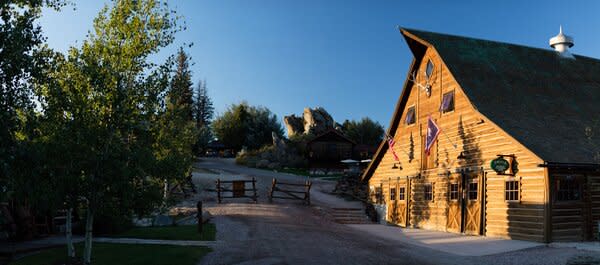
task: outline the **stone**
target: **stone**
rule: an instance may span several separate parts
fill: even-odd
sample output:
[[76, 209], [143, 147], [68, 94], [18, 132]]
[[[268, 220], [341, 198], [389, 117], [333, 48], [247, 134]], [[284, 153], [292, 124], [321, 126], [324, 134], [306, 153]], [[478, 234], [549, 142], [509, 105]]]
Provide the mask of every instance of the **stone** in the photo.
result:
[[153, 219], [151, 218], [134, 218], [132, 221], [134, 226], [139, 227], [148, 227], [153, 225]]
[[154, 218], [153, 225], [154, 226], [170, 226], [174, 224], [174, 222], [173, 218], [167, 215], [158, 215]]
[[302, 117], [298, 117], [293, 114], [289, 116], [284, 116], [284, 123], [287, 130], [288, 136], [289, 137], [291, 137], [295, 135], [303, 134], [304, 132], [304, 120]]
[[256, 167], [259, 168], [267, 168], [270, 162], [269, 161], [265, 159], [263, 159], [259, 160], [256, 164]]
[[212, 220], [212, 214], [209, 214], [211, 213], [207, 211], [203, 211], [202, 214], [202, 219], [203, 223], [206, 223], [210, 221], [211, 218]]
[[270, 169], [279, 169], [281, 168], [280, 163], [274, 162], [270, 163], [269, 163], [267, 167]]
[[286, 155], [286, 146], [287, 148], [285, 141], [278, 136], [275, 132], [272, 132], [273, 146], [274, 150], [274, 155], [279, 158]]
[[304, 133], [310, 133], [316, 135], [326, 131], [333, 128], [335, 123], [333, 119], [329, 113], [322, 107], [318, 107], [314, 109], [309, 108], [305, 108], [303, 113], [304, 125]]

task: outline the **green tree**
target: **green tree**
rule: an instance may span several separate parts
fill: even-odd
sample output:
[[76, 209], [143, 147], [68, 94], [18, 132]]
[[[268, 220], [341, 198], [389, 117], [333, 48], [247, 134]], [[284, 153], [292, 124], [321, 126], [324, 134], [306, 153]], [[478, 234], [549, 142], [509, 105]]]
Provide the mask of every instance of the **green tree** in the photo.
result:
[[167, 107], [170, 112], [179, 112], [175, 115], [188, 121], [192, 121], [194, 116], [193, 107], [194, 107], [192, 83], [191, 78], [191, 71], [189, 68], [189, 57], [181, 47], [176, 58], [177, 70], [171, 82], [171, 87], [168, 93], [168, 102]]
[[196, 127], [198, 132], [198, 137], [194, 149], [197, 152], [201, 152], [206, 149], [207, 145], [213, 139], [212, 132], [210, 126], [214, 113], [214, 109], [212, 101], [208, 94], [206, 83], [206, 81], [200, 81], [196, 87], [194, 101], [194, 118], [196, 123]]
[[346, 120], [342, 126], [346, 136], [354, 141], [358, 144], [374, 145], [378, 145], [382, 141], [384, 133], [384, 129], [379, 123], [374, 121], [367, 117], [365, 117], [358, 121], [353, 120], [351, 121]]
[[209, 126], [213, 118], [214, 114], [214, 109], [212, 100], [209, 96], [206, 84], [206, 81], [200, 81], [196, 87], [194, 102], [194, 116], [198, 129], [205, 126]]
[[276, 116], [268, 109], [264, 107], [257, 107], [248, 105], [245, 101], [231, 106], [221, 115], [214, 120], [213, 125], [213, 130], [215, 134], [225, 145], [238, 150], [245, 146], [250, 149], [258, 149], [265, 145], [272, 143], [272, 135], [273, 131], [279, 137], [283, 137], [283, 129]]
[[196, 143], [197, 133], [193, 119], [192, 111], [193, 107], [191, 73], [189, 69], [189, 61], [188, 57], [183, 50], [180, 50], [177, 57], [177, 67], [171, 82], [170, 88], [167, 94], [167, 107], [159, 116], [158, 121], [155, 125], [156, 131], [156, 140], [154, 148], [157, 161], [155, 167], [157, 176], [165, 179], [166, 183], [175, 182], [181, 184], [185, 177], [191, 174], [193, 159], [193, 145]]
[[163, 179], [156, 167], [157, 156], [154, 148], [161, 139], [156, 134], [155, 126], [162, 120], [164, 101], [162, 97], [169, 88], [173, 57], [161, 66], [150, 63], [148, 58], [173, 42], [175, 33], [179, 28], [171, 10], [163, 3], [156, 0], [121, 0], [113, 2], [111, 8], [105, 7], [94, 21], [94, 28], [79, 48], [71, 48], [67, 56], [58, 65], [51, 82], [42, 90], [45, 116], [57, 124], [55, 135], [67, 132], [69, 150], [64, 155], [64, 159], [72, 164], [71, 169], [78, 180], [77, 187], [86, 201], [87, 207], [86, 213], [84, 263], [90, 265], [92, 249], [92, 228], [96, 214], [121, 216], [150, 211], [161, 203], [160, 189]]
[[7, 190], [6, 194], [13, 193], [8, 191], [15, 189], [14, 182], [16, 166], [12, 165], [20, 160], [19, 155], [26, 154], [23, 140], [28, 138], [17, 136], [27, 122], [19, 119], [31, 116], [33, 106], [32, 97], [32, 87], [31, 80], [39, 76], [39, 69], [36, 62], [45, 59], [39, 57], [37, 51], [42, 45], [44, 40], [41, 29], [35, 22], [41, 15], [42, 7], [47, 6], [58, 10], [67, 3], [61, 0], [6, 0], [0, 2], [0, 189]]

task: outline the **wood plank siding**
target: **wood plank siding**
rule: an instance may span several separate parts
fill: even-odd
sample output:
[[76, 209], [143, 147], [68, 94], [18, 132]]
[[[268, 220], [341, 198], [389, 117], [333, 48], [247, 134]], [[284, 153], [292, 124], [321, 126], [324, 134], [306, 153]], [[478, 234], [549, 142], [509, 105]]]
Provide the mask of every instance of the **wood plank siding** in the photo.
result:
[[[600, 221], [600, 164], [597, 156], [598, 148], [590, 144], [591, 139], [589, 124], [594, 123], [600, 110], [600, 80], [596, 74], [600, 68], [600, 60], [579, 56], [567, 64], [552, 51], [499, 42], [407, 29], [400, 30], [414, 56], [387, 133], [395, 139], [394, 150], [400, 161], [395, 160], [388, 144], [383, 141], [363, 176], [363, 180], [368, 182], [371, 192], [383, 193], [373, 203], [386, 221], [397, 225], [476, 235], [483, 235], [543, 242], [600, 240], [598, 228]], [[424, 152], [428, 121], [431, 117], [441, 130], [428, 155]], [[500, 174], [491, 168], [490, 162], [500, 156], [508, 158], [511, 168], [507, 174]], [[453, 95], [453, 108], [442, 110], [445, 95]], [[405, 187], [404, 201], [398, 197], [400, 187]]]
[[[370, 187], [382, 187], [388, 211], [397, 207], [390, 196], [390, 187], [397, 187], [399, 178], [405, 183], [408, 176], [410, 181], [409, 226], [444, 231], [458, 231], [456, 226], [477, 226], [481, 226], [481, 232], [473, 231], [471, 233], [544, 242], [544, 224], [546, 195], [545, 190], [546, 183], [544, 169], [538, 166], [543, 161], [474, 108], [460, 86], [433, 47], [428, 47], [421, 58], [416, 58], [411, 72], [417, 71], [417, 82], [425, 83], [425, 68], [429, 59], [433, 63], [434, 67], [431, 95], [427, 96], [426, 92], [411, 82], [407, 82], [405, 103], [399, 108], [396, 130], [390, 133], [396, 141], [394, 149], [400, 159], [401, 170], [393, 168], [395, 161], [389, 149], [382, 157], [369, 180]], [[457, 224], [455, 219], [457, 212], [450, 198], [450, 183], [458, 182], [461, 176], [477, 183], [478, 191], [477, 199], [468, 201], [474, 214], [462, 224]], [[515, 154], [519, 170], [516, 176], [499, 175], [489, 168], [489, 162], [500, 154]], [[427, 120], [429, 116], [438, 124], [442, 131], [429, 157], [423, 155], [424, 138], [427, 128]], [[509, 180], [519, 181], [519, 200], [509, 202], [505, 201], [505, 183]], [[445, 114], [440, 111], [443, 95], [448, 92], [454, 92], [454, 110]], [[414, 106], [416, 113], [416, 122], [411, 125], [405, 124], [407, 109]], [[388, 222], [406, 225], [405, 220], [388, 213]], [[433, 198], [427, 201], [425, 197], [425, 185], [432, 185]], [[462, 151], [466, 159], [462, 160], [456, 159]], [[423, 159], [434, 160], [428, 163], [423, 163]], [[466, 188], [461, 180], [461, 188]]]

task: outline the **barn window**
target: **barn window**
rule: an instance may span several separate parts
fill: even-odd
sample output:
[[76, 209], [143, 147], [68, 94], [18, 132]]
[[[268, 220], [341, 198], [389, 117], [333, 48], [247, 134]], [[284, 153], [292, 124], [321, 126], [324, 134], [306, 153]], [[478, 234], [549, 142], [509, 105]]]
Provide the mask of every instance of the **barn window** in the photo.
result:
[[413, 106], [411, 107], [409, 107], [406, 115], [405, 122], [408, 125], [416, 124], [414, 123], [416, 122], [415, 107]]
[[451, 183], [450, 186], [449, 199], [453, 201], [454, 201], [458, 200], [459, 196], [459, 190], [458, 192], [459, 186], [459, 184], [457, 183]]
[[450, 112], [454, 110], [454, 91], [452, 91], [445, 93], [443, 96], [442, 102], [440, 107], [440, 111], [443, 113], [445, 113]]
[[405, 200], [405, 189], [404, 187], [400, 187], [399, 190], [399, 200]]
[[471, 200], [477, 200], [478, 198], [478, 183], [476, 182], [470, 182], [468, 186], [468, 199]]
[[581, 190], [580, 185], [576, 178], [572, 176], [557, 178], [556, 183], [556, 199], [560, 201], [575, 201], [581, 199]]
[[426, 67], [426, 72], [425, 72], [428, 79], [430, 78], [433, 73], [434, 67], [434, 66], [431, 60], [428, 60]]
[[515, 180], [505, 181], [505, 200], [508, 201], [519, 201], [519, 182]]
[[390, 200], [396, 200], [396, 188], [391, 188], [390, 191]]
[[432, 201], [433, 199], [433, 184], [431, 183], [428, 183], [424, 184], [424, 200], [428, 201]]

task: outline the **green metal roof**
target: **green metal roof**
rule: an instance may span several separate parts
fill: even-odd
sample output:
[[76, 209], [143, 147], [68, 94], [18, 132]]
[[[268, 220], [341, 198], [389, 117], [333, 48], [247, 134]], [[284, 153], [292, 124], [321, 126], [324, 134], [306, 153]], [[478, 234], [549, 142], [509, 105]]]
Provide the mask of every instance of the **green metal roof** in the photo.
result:
[[[428, 43], [436, 49], [451, 72], [477, 110], [502, 128], [521, 143], [546, 161], [570, 163], [598, 163], [594, 158], [594, 154], [600, 150], [594, 147], [586, 135], [586, 127], [596, 127], [595, 135], [600, 135], [598, 120], [600, 116], [600, 60], [577, 55], [572, 59], [564, 58], [552, 49], [543, 49], [492, 41], [436, 33], [410, 29], [403, 30]], [[415, 54], [415, 46], [422, 45], [414, 42], [411, 37], [404, 34]]]

